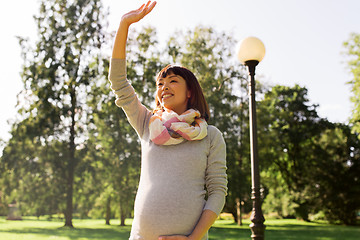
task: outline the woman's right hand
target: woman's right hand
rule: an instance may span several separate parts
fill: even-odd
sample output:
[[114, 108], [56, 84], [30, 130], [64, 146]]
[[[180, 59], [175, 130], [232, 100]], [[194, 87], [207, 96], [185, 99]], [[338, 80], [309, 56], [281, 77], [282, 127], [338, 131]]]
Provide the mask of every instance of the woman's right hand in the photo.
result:
[[115, 37], [112, 54], [112, 58], [117, 59], [125, 59], [126, 57], [126, 44], [128, 33], [129, 26], [133, 23], [137, 22], [143, 18], [149, 13], [150, 13], [155, 6], [156, 5], [156, 1], [155, 0], [152, 4], [149, 0], [146, 5], [144, 3], [139, 9], [128, 12], [124, 15], [123, 16], [120, 23], [117, 33]]
[[148, 1], [146, 5], [144, 3], [139, 9], [131, 11], [127, 13], [122, 16], [121, 23], [125, 24], [128, 26], [129, 26], [134, 23], [137, 22], [143, 18], [149, 13], [152, 11], [156, 4], [156, 2], [155, 0], [152, 4], [151, 1]]

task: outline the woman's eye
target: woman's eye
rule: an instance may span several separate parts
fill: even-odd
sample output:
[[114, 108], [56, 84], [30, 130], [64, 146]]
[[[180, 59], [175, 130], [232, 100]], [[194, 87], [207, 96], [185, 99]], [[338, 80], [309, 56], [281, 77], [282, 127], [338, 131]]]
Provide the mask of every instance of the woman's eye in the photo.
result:
[[178, 82], [176, 80], [172, 80], [171, 83], [176, 82]]

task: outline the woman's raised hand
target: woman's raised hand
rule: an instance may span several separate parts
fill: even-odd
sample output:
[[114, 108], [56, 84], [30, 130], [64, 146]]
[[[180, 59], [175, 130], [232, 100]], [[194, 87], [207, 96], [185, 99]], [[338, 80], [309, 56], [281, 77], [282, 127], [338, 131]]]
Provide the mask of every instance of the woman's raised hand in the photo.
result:
[[139, 9], [135, 10], [129, 12], [124, 15], [123, 16], [120, 23], [119, 28], [116, 34], [114, 43], [113, 47], [112, 58], [117, 59], [125, 59], [126, 57], [126, 44], [128, 33], [129, 26], [133, 23], [137, 22], [147, 15], [149, 13], [152, 11], [156, 4], [156, 1], [152, 2], [148, 0], [147, 4], [143, 4]]
[[139, 9], [131, 11], [123, 15], [121, 22], [129, 26], [133, 23], [137, 22], [146, 16], [146, 15], [152, 11], [156, 4], [156, 1], [155, 1], [151, 3], [151, 1], [148, 1], [147, 4], [143, 4]]

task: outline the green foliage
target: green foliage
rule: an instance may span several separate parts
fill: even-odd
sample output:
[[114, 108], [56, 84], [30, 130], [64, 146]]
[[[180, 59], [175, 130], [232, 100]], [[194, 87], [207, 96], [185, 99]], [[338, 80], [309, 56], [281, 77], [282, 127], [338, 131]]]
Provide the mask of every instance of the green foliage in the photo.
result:
[[268, 170], [263, 173], [265, 177], [264, 185], [271, 189], [270, 199], [265, 200], [267, 204], [274, 203], [274, 195], [283, 182], [287, 186], [283, 195], [278, 197], [276, 212], [282, 215], [282, 205], [288, 201], [287, 195], [291, 197], [291, 201], [297, 205], [295, 214], [305, 220], [309, 220], [309, 214], [321, 211], [325, 213], [326, 219], [332, 222], [339, 222], [349, 225], [356, 224], [356, 212], [359, 208], [360, 185], [358, 177], [360, 173], [358, 152], [360, 146], [356, 135], [351, 134], [349, 127], [340, 124], [336, 125], [318, 117], [315, 105], [308, 105], [307, 90], [296, 85], [292, 87], [276, 86], [266, 93], [264, 99], [260, 104], [259, 116], [261, 129], [260, 152], [264, 165]]
[[314, 180], [314, 187], [313, 191], [317, 191], [318, 195], [316, 205], [324, 214], [326, 219], [334, 223], [340, 223], [354, 226], [357, 222], [357, 213], [360, 208], [360, 186], [359, 182], [360, 166], [360, 155], [359, 151], [360, 143], [357, 135], [351, 133], [350, 128], [344, 125], [339, 124], [325, 130], [316, 144], [319, 148], [317, 152], [317, 160], [312, 172]]
[[311, 169], [311, 164], [315, 159], [309, 158], [309, 153], [312, 149], [312, 142], [314, 137], [318, 136], [322, 128], [322, 121], [317, 114], [315, 105], [308, 105], [307, 93], [307, 89], [296, 85], [295, 87], [275, 86], [270, 91], [266, 93], [264, 99], [259, 105], [259, 118], [261, 133], [259, 141], [261, 159], [263, 159], [264, 166], [270, 166], [274, 164], [284, 180], [289, 191], [293, 197], [293, 201], [298, 204], [297, 212], [299, 216], [306, 220], [308, 219], [308, 206], [312, 199], [309, 195], [309, 179], [311, 179], [311, 173], [305, 169]]
[[292, 201], [292, 197], [286, 185], [286, 184], [282, 178], [280, 173], [275, 168], [275, 166], [271, 166], [266, 171], [262, 171], [261, 180], [268, 190], [268, 193], [265, 198], [262, 207], [264, 214], [267, 215], [279, 218], [293, 218], [295, 215], [295, 209], [297, 205]]
[[351, 100], [353, 104], [352, 111], [351, 121], [353, 130], [360, 134], [360, 34], [352, 33], [350, 36], [348, 41], [344, 42], [344, 46], [346, 49], [345, 55], [349, 58], [347, 62], [349, 69], [353, 76], [353, 79], [348, 83], [351, 87], [352, 97], [351, 95]]
[[100, 73], [101, 65], [99, 63], [100, 49], [105, 37], [102, 29], [104, 16], [101, 11], [101, 4], [99, 0], [86, 1], [82, 0], [70, 1], [51, 0], [41, 2], [39, 15], [35, 17], [38, 28], [39, 38], [33, 48], [24, 38], [19, 38], [24, 61], [22, 75], [24, 90], [20, 93], [19, 120], [13, 125], [12, 138], [5, 148], [2, 160], [7, 165], [6, 169], [12, 169], [12, 181], [16, 183], [8, 189], [18, 189], [21, 193], [17, 200], [28, 205], [27, 208], [33, 210], [25, 213], [39, 215], [61, 210], [65, 213], [66, 218], [65, 225], [71, 226], [73, 207], [72, 201], [73, 193], [74, 176], [78, 165], [82, 161], [84, 145], [86, 138], [83, 134], [86, 130], [87, 109], [86, 104], [87, 92], [89, 84], [97, 79]]

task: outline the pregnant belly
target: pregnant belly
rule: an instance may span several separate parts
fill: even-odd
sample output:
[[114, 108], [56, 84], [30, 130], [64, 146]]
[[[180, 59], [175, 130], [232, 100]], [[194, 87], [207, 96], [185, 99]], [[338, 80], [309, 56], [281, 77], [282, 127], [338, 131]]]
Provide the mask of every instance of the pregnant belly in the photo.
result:
[[142, 237], [137, 239], [156, 240], [159, 235], [172, 235], [176, 234], [185, 235], [189, 235], [192, 231], [200, 217], [205, 203], [204, 198], [205, 191], [202, 190], [198, 191], [182, 191], [185, 189], [163, 189], [151, 189], [153, 188], [143, 189], [139, 188], [135, 203], [135, 214], [132, 229], [132, 235], [136, 234]]

